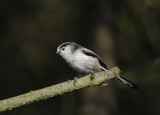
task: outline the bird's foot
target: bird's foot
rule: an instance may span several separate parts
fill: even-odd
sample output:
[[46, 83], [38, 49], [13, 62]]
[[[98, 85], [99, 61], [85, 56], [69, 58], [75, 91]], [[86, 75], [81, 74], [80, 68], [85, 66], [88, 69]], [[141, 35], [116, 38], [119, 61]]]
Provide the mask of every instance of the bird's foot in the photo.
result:
[[91, 73], [90, 79], [92, 80], [95, 79], [94, 73]]
[[79, 77], [83, 76], [81, 75], [77, 75], [79, 76], [74, 77], [73, 84], [75, 86]]
[[74, 77], [73, 83], [74, 87], [77, 82], [77, 77]]

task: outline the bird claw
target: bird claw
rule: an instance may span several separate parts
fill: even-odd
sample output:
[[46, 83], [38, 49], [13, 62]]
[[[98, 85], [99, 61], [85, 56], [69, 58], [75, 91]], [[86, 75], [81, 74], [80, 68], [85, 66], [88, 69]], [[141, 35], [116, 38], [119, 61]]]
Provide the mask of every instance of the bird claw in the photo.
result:
[[90, 78], [91, 80], [95, 79], [95, 77], [93, 73], [92, 72]]
[[77, 77], [74, 77], [73, 84], [75, 86], [77, 82]]
[[80, 73], [78, 76], [74, 77], [73, 84], [75, 86], [79, 77], [83, 77], [82, 76]]

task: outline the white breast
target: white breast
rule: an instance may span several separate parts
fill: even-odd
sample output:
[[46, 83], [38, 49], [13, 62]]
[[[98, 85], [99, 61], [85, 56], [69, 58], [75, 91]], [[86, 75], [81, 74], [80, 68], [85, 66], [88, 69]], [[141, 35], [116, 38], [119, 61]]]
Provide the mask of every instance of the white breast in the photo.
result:
[[101, 70], [100, 67], [100, 63], [99, 65], [98, 59], [91, 56], [88, 56], [80, 52], [75, 52], [72, 56], [72, 58], [69, 58], [72, 60], [68, 60], [68, 62], [69, 66], [75, 70], [76, 71], [83, 74], [94, 73]]

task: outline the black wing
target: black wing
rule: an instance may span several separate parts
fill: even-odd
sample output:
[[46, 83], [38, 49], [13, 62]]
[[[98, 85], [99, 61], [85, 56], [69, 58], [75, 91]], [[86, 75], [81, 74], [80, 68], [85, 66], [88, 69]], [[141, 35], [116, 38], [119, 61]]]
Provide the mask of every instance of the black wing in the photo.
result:
[[[103, 67], [102, 70], [106, 69], [107, 69], [107, 67], [102, 61], [100, 57], [98, 56], [93, 52], [87, 49], [83, 49], [82, 52], [83, 53], [89, 56], [91, 56], [98, 59], [99, 62], [102, 67]], [[104, 68], [105, 69], [103, 69], [103, 68]]]

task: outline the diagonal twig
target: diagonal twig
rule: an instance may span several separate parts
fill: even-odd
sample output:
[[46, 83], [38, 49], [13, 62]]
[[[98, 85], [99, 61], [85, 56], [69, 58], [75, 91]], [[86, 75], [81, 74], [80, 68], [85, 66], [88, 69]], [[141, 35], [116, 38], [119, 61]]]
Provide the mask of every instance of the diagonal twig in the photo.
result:
[[33, 91], [31, 91], [27, 93], [14, 97], [7, 99], [1, 100], [0, 103], [0, 112], [1, 112], [13, 109], [14, 108], [20, 107], [34, 102], [47, 99], [55, 96], [59, 95], [76, 90], [81, 89], [87, 87], [95, 86], [99, 86], [99, 85], [103, 86], [103, 82], [104, 83], [109, 80], [115, 78], [115, 77], [120, 75], [120, 69], [116, 67], [113, 68], [107, 71], [99, 72], [94, 74], [95, 79], [91, 80], [90, 77], [92, 76], [88, 75], [77, 79], [77, 82], [75, 86], [73, 84], [73, 80], [71, 80], [57, 84], [52, 86], [37, 90]]

